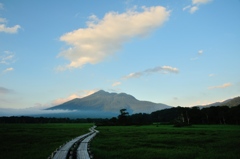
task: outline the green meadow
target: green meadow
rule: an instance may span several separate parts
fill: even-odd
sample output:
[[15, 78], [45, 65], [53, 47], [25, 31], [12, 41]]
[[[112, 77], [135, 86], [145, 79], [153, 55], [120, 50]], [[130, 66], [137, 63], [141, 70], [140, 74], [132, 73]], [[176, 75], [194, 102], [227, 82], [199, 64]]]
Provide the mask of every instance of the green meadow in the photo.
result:
[[235, 159], [240, 158], [239, 148], [240, 146], [240, 126], [232, 126], [226, 125], [222, 126], [218, 125], [198, 125], [194, 126], [177, 128], [170, 125], [162, 125], [160, 126], [152, 125], [150, 126], [123, 126], [125, 127], [117, 126], [108, 127], [106, 126], [97, 128], [100, 132], [94, 139], [91, 144], [91, 148], [94, 155], [94, 159], [177, 159]]
[[[239, 148], [240, 146], [240, 126], [222, 125], [195, 125], [188, 127], [177, 128], [170, 125], [150, 125], [148, 126], [101, 126], [96, 129], [100, 131], [91, 143], [91, 150], [94, 155], [94, 159], [177, 159], [233, 159], [240, 158]], [[88, 128], [90, 128], [93, 124], [0, 124], [0, 158], [17, 159], [21, 158], [28, 159], [42, 159], [46, 158], [58, 147], [71, 139], [88, 132]]]
[[5, 159], [45, 159], [50, 156], [53, 151], [61, 145], [70, 140], [82, 134], [89, 132], [88, 128], [89, 128], [94, 124], [0, 124], [0, 158]]

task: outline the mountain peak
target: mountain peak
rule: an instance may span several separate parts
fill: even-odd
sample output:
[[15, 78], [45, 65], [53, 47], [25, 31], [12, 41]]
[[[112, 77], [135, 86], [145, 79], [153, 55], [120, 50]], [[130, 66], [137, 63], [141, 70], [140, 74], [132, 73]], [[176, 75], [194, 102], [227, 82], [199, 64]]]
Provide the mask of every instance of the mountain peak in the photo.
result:
[[95, 93], [109, 93], [103, 90], [100, 90]]
[[50, 108], [48, 109], [61, 109], [76, 110], [80, 110], [84, 111], [89, 110], [97, 110], [106, 111], [117, 112], [121, 109], [126, 108], [134, 112], [134, 113], [143, 112], [150, 113], [150, 112], [166, 108], [167, 108], [171, 107], [163, 104], [159, 104], [146, 101], [141, 101], [137, 100], [134, 96], [124, 93], [110, 93], [103, 90], [100, 90], [88, 96], [79, 99], [74, 99], [70, 101], [64, 103]]

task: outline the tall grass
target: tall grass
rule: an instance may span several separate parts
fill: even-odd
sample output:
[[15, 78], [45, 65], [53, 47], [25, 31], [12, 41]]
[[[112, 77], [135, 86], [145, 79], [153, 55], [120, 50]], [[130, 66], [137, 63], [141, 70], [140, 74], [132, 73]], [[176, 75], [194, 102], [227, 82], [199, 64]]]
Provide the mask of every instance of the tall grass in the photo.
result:
[[[195, 159], [233, 159], [240, 158], [239, 150], [240, 144], [240, 126], [225, 126], [201, 125], [181, 128], [177, 128], [167, 125], [158, 126], [151, 125], [153, 126], [131, 126], [123, 127], [119, 126], [115, 127], [98, 127], [99, 133], [91, 143], [91, 149], [94, 155], [94, 159], [166, 159]], [[21, 158], [28, 159], [35, 159], [46, 158], [58, 147], [67, 141], [80, 135], [88, 132], [88, 128], [92, 126], [92, 124], [0, 124], [0, 158], [17, 159]]]
[[239, 150], [240, 142], [240, 126], [213, 126], [203, 125], [180, 128], [176, 128], [172, 126], [167, 125], [163, 126], [144, 126], [114, 127], [99, 127], [98, 129], [100, 132], [94, 139], [90, 145], [94, 155], [94, 159], [163, 159], [202, 159], [233, 159], [240, 158]]
[[47, 158], [54, 150], [67, 141], [71, 140], [71, 139], [88, 132], [88, 128], [92, 126], [92, 124], [0, 124], [0, 158], [7, 159], [40, 159]]

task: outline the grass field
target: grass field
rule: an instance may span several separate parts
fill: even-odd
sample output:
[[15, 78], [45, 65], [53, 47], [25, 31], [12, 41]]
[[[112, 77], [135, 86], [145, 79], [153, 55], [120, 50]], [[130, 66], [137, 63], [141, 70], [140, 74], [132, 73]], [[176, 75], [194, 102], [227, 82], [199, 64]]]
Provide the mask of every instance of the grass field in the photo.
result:
[[155, 125], [150, 126], [134, 126], [120, 127], [122, 126], [110, 127], [105, 126], [96, 128], [101, 132], [93, 139], [91, 146], [94, 155], [94, 159], [177, 159], [235, 159], [240, 158], [239, 148], [240, 146], [240, 126], [200, 125], [188, 127], [177, 128], [170, 125], [162, 125], [158, 127]]
[[[97, 128], [100, 132], [91, 143], [91, 149], [94, 155], [94, 159], [177, 159], [235, 159], [240, 158], [239, 148], [240, 146], [240, 126], [201, 125], [188, 127], [176, 128], [170, 125], [162, 125], [160, 126], [153, 125], [149, 126], [105, 126]], [[48, 157], [54, 150], [67, 141], [80, 135], [88, 132], [88, 128], [92, 126], [92, 124], [0, 124], [0, 158], [13, 159], [43, 159]]]
[[83, 134], [89, 132], [88, 128], [89, 128], [94, 124], [0, 124], [0, 158], [3, 159], [44, 159], [48, 157], [54, 150], [67, 141], [71, 140], [71, 139]]

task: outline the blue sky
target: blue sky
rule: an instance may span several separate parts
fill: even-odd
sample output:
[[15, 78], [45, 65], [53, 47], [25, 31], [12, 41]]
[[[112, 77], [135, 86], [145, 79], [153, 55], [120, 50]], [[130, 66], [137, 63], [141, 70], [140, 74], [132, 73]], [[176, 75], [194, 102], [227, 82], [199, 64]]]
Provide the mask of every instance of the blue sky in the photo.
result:
[[120, 1], [94, 0], [84, 1], [52, 0], [48, 1], [28, 0], [17, 1], [13, 0], [0, 0], [0, 108], [12, 108], [17, 109], [33, 107], [39, 108], [52, 106], [74, 98], [86, 96], [100, 89], [111, 92], [123, 92], [133, 95], [138, 99], [167, 104], [173, 106], [190, 106], [215, 102], [238, 96], [240, 92], [240, 28], [240, 0], [179, 0], [175, 1], [163, 0], [130, 0]]

